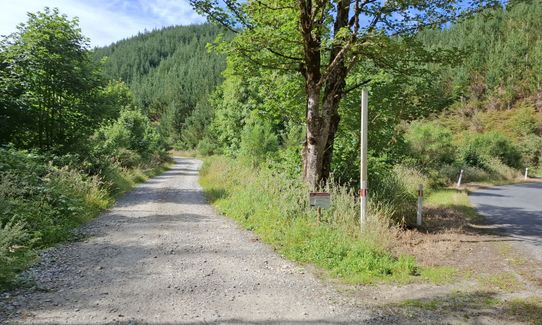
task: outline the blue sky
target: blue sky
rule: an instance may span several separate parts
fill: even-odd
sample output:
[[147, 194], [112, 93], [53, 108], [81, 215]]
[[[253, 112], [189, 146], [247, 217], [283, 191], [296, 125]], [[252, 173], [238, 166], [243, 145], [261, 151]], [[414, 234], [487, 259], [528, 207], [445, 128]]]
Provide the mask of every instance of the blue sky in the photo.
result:
[[187, 0], [48, 0], [2, 0], [0, 12], [0, 35], [5, 35], [14, 32], [19, 23], [26, 21], [26, 13], [39, 11], [46, 7], [56, 7], [70, 18], [79, 17], [81, 29], [84, 35], [90, 38], [92, 46], [102, 46], [136, 34], [140, 31], [172, 25], [185, 25], [195, 23], [201, 23], [206, 20], [194, 12]]

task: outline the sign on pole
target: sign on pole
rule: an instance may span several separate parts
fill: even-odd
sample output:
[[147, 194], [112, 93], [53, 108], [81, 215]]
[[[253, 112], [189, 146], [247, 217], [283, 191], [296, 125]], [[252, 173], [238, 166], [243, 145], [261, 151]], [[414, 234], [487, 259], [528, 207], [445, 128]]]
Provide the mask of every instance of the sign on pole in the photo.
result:
[[311, 207], [322, 208], [329, 208], [331, 205], [331, 197], [330, 193], [322, 192], [313, 192], [309, 193], [309, 202]]
[[329, 193], [323, 192], [310, 192], [309, 195], [309, 203], [311, 207], [313, 207], [317, 208], [317, 224], [319, 225], [321, 221], [321, 209], [324, 208], [329, 208], [331, 205], [331, 196]]
[[368, 110], [368, 91], [363, 88], [361, 96], [361, 132], [360, 136], [361, 140], [360, 155], [360, 224], [362, 231], [364, 227], [367, 219], [367, 196], [368, 192], [367, 169], [367, 148]]

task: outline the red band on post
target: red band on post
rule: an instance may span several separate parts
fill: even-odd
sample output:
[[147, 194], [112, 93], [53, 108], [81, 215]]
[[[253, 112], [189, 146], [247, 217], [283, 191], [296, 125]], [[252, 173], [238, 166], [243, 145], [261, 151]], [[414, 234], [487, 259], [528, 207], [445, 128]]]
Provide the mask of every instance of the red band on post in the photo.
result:
[[359, 192], [360, 197], [366, 197], [367, 195], [368, 189], [360, 189]]

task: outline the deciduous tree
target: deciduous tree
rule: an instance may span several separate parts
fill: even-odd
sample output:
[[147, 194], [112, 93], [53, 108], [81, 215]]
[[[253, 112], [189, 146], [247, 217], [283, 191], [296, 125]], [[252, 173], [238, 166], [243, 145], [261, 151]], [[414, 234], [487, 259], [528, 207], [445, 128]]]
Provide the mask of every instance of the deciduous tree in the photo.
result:
[[305, 82], [306, 108], [306, 138], [303, 149], [304, 179], [314, 189], [329, 175], [335, 135], [340, 121], [338, 109], [341, 100], [345, 94], [365, 85], [370, 79], [363, 79], [347, 89], [345, 81], [350, 71], [361, 61], [371, 61], [377, 66], [407, 74], [415, 67], [415, 63], [433, 61], [438, 57], [437, 53], [428, 51], [419, 45], [413, 36], [422, 29], [438, 27], [464, 16], [483, 7], [496, 5], [498, 1], [474, 0], [470, 1], [450, 0], [253, 0], [246, 1], [225, 0], [190, 0], [194, 7], [211, 20], [221, 24], [238, 35], [224, 47], [230, 55], [236, 55], [250, 65], [272, 69], [294, 70], [302, 74]]

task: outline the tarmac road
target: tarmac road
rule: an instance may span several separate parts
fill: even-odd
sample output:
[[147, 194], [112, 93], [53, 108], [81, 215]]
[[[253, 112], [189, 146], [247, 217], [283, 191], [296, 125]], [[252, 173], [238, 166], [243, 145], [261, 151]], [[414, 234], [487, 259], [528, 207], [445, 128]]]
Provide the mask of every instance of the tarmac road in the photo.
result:
[[470, 198], [479, 213], [486, 217], [486, 221], [496, 227], [501, 234], [512, 237], [516, 246], [520, 247], [529, 253], [534, 258], [542, 261], [542, 183], [526, 183], [520, 184], [479, 189], [470, 194]]

